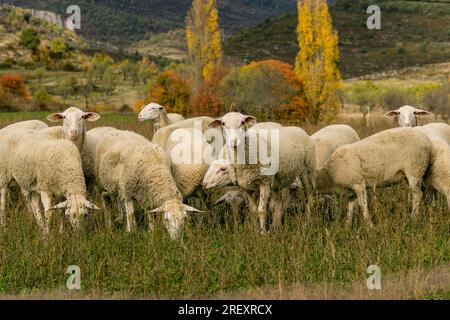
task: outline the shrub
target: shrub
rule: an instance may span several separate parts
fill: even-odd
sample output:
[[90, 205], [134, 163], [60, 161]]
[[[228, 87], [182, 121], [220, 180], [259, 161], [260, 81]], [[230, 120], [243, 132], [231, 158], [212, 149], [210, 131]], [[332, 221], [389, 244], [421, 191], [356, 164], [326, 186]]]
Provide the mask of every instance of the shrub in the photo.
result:
[[193, 114], [196, 116], [204, 115], [213, 116], [218, 116], [222, 113], [224, 113], [223, 103], [221, 97], [221, 89], [220, 87], [222, 79], [228, 74], [229, 70], [224, 67], [217, 67], [213, 72], [210, 79], [203, 82], [199, 87], [195, 93], [193, 94], [192, 103]]
[[33, 97], [35, 101], [40, 102], [50, 102], [52, 101], [52, 97], [45, 88], [41, 88], [37, 91], [36, 91]]
[[3, 90], [3, 93], [14, 97], [26, 98], [29, 97], [29, 93], [27, 88], [26, 88], [24, 80], [20, 75], [16, 74], [4, 74], [0, 80], [0, 86]]
[[381, 103], [384, 108], [389, 109], [396, 109], [405, 105], [412, 105], [416, 104], [417, 100], [415, 96], [410, 94], [409, 94], [403, 90], [399, 89], [389, 89], [391, 90], [387, 90], [382, 96], [381, 99]]
[[187, 82], [181, 78], [179, 74], [173, 70], [167, 70], [159, 75], [156, 80], [155, 84], [152, 85], [146, 102], [155, 102], [166, 107], [168, 112], [174, 112], [182, 114], [186, 114], [191, 111], [190, 104], [191, 89]]
[[32, 28], [27, 28], [21, 33], [20, 37], [19, 44], [20, 45], [30, 50], [34, 53], [36, 53], [39, 47], [40, 41], [39, 35], [38, 34], [36, 30]]
[[276, 115], [291, 119], [293, 117], [298, 120], [303, 120], [308, 114], [308, 110], [301, 96], [301, 86], [296, 77], [294, 70], [289, 64], [275, 60], [267, 60], [252, 63], [244, 66], [232, 69], [228, 75], [222, 81], [222, 87], [223, 101], [225, 108], [235, 107], [237, 111], [257, 116], [262, 120], [272, 119]]

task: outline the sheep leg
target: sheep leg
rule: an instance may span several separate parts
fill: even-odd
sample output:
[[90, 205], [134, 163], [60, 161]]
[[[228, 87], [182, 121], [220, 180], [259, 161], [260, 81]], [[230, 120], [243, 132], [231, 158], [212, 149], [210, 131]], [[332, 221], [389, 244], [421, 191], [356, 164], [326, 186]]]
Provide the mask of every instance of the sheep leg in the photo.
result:
[[413, 178], [409, 178], [408, 181], [410, 188], [412, 191], [413, 204], [412, 205], [412, 212], [411, 214], [414, 219], [418, 216], [419, 212], [420, 205], [422, 197], [421, 183], [417, 180]]
[[134, 215], [134, 205], [132, 200], [125, 200], [125, 204], [126, 218], [127, 222], [126, 229], [127, 232], [131, 232], [135, 229], [136, 225], [136, 223]]
[[273, 206], [273, 227], [276, 228], [280, 226], [281, 225], [283, 210], [283, 198], [282, 193], [280, 196], [280, 193], [273, 192], [272, 196], [274, 201]]
[[352, 196], [350, 200], [348, 202], [348, 211], [346, 225], [349, 227], [351, 227], [353, 222], [353, 216], [355, 207], [357, 204], [357, 200], [356, 196]]
[[[109, 193], [105, 192], [101, 193], [102, 203], [104, 210], [105, 224], [108, 230], [112, 228], [112, 221], [111, 206], [107, 199], [110, 195]], [[118, 202], [118, 206], [119, 212], [123, 212], [119, 210], [119, 200]]]
[[262, 234], [266, 234], [266, 218], [267, 206], [269, 199], [271, 191], [270, 183], [262, 183], [259, 188], [260, 195], [259, 196], [258, 210], [258, 214], [260, 225], [260, 230]]
[[[52, 200], [48, 193], [44, 192], [41, 192], [40, 196], [44, 209], [45, 222], [46, 228], [46, 233], [49, 233], [49, 229], [53, 218], [53, 213], [50, 209], [52, 206]], [[63, 219], [61, 217], [60, 228], [61, 230], [62, 228]]]
[[304, 172], [301, 176], [301, 182], [304, 189], [305, 194], [306, 198], [306, 218], [308, 223], [310, 223], [311, 219], [311, 209], [313, 201], [313, 187], [311, 184], [309, 176], [307, 172]]
[[39, 202], [37, 202], [35, 197], [27, 190], [25, 189], [21, 189], [21, 191], [26, 201], [29, 208], [33, 213], [37, 224], [39, 228], [45, 232], [45, 226], [44, 222], [42, 218], [42, 213], [40, 209]]
[[6, 223], [6, 215], [5, 211], [6, 207], [6, 198], [7, 188], [4, 187], [0, 189], [0, 226], [4, 226]]
[[353, 188], [355, 192], [357, 197], [358, 203], [363, 212], [363, 215], [366, 225], [370, 228], [374, 227], [371, 221], [368, 206], [368, 199], [367, 190], [364, 184], [362, 185], [357, 185]]

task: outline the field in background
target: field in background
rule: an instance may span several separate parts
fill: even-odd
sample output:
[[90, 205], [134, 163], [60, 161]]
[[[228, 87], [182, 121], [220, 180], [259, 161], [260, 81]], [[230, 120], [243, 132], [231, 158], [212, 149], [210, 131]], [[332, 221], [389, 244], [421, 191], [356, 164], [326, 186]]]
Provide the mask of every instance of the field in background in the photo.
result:
[[[450, 284], [448, 275], [450, 258], [450, 218], [445, 199], [441, 196], [428, 193], [422, 206], [420, 218], [414, 222], [408, 217], [411, 207], [406, 183], [370, 193], [370, 210], [376, 226], [371, 232], [365, 229], [361, 218], [358, 214], [352, 229], [345, 228], [346, 198], [337, 194], [332, 202], [317, 196], [314, 206], [312, 223], [308, 227], [304, 220], [302, 200], [298, 201], [285, 217], [284, 226], [266, 236], [260, 236], [255, 227], [254, 220], [244, 213], [239, 217], [234, 217], [226, 207], [213, 205], [220, 193], [200, 194], [200, 199], [192, 199], [189, 203], [206, 212], [188, 217], [183, 238], [178, 242], [171, 241], [157, 215], [155, 231], [150, 233], [146, 227], [148, 218], [144, 212], [137, 212], [140, 226], [136, 232], [128, 235], [119, 224], [112, 230], [105, 229], [101, 212], [92, 212], [87, 222], [86, 232], [77, 234], [67, 233], [59, 234], [56, 227], [48, 238], [42, 238], [32, 217], [17, 194], [12, 194], [7, 211], [7, 227], [0, 231], [0, 295], [5, 297], [56, 298], [217, 298], [226, 297], [251, 298], [255, 297], [330, 298], [380, 298], [384, 297], [446, 299], [450, 292]], [[359, 114], [348, 112], [335, 121], [352, 124], [362, 137], [393, 126], [393, 122], [382, 117], [381, 113], [373, 115], [370, 127], [366, 127]], [[95, 126], [112, 126], [135, 131], [149, 137], [150, 131], [148, 124], [138, 122], [135, 115], [106, 115]], [[377, 294], [364, 289], [367, 267], [374, 264], [379, 265], [386, 283], [381, 292]], [[78, 265], [81, 269], [82, 293], [76, 293], [65, 290], [66, 268], [70, 265]], [[48, 113], [0, 113], [0, 127], [25, 119], [45, 119]], [[354, 295], [336, 290], [349, 286], [359, 293]], [[91, 197], [97, 205], [101, 205], [100, 196], [96, 194]], [[317, 127], [310, 126], [305, 128], [311, 134]]]

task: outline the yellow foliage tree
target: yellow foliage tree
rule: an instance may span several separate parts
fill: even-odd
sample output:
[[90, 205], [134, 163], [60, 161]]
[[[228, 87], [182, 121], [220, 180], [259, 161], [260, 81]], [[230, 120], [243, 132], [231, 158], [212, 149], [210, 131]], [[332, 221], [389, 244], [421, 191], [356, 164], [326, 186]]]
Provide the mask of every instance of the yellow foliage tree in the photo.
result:
[[333, 28], [326, 0], [298, 0], [298, 25], [297, 30], [299, 46], [300, 49], [296, 61], [295, 69], [297, 76], [303, 87], [305, 98], [310, 107], [309, 114], [309, 118], [311, 122], [316, 123], [320, 121], [331, 121], [336, 115], [340, 107], [337, 91], [340, 85], [341, 78], [337, 65], [339, 59], [338, 38], [337, 33]]
[[215, 0], [193, 0], [191, 8], [186, 19], [186, 33], [189, 59], [192, 70], [192, 75], [194, 87], [197, 87], [202, 81], [210, 79], [216, 67], [221, 64], [222, 56], [221, 31], [220, 33], [218, 12]]

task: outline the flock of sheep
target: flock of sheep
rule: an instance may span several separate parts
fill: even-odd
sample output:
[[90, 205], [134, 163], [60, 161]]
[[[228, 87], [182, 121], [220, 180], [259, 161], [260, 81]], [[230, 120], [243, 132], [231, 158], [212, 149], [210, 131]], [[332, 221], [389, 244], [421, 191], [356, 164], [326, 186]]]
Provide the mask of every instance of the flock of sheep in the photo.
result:
[[[88, 199], [97, 191], [102, 195], [106, 224], [112, 224], [112, 218], [109, 198], [117, 199], [119, 221], [125, 217], [127, 231], [132, 232], [136, 226], [134, 210], [136, 204], [152, 213], [162, 213], [164, 224], [171, 238], [176, 240], [182, 231], [185, 219], [189, 213], [200, 211], [183, 203], [189, 198], [198, 195], [197, 191], [223, 187], [224, 193], [216, 203], [228, 202], [236, 214], [243, 205], [258, 219], [261, 233], [267, 232], [267, 211], [272, 213], [272, 228], [282, 223], [282, 216], [297, 195], [297, 189], [305, 193], [305, 219], [309, 220], [314, 192], [330, 196], [338, 190], [348, 191], [348, 224], [352, 223], [354, 209], [359, 205], [367, 226], [372, 227], [368, 203], [367, 188], [390, 185], [406, 180], [412, 193], [412, 216], [418, 215], [424, 185], [430, 190], [436, 190], [446, 196], [450, 208], [450, 127], [439, 122], [417, 127], [416, 116], [430, 113], [408, 106], [389, 112], [386, 116], [397, 117], [401, 128], [390, 129], [361, 140], [355, 130], [346, 125], [330, 125], [310, 136], [299, 127], [286, 127], [274, 122], [258, 123], [256, 118], [235, 112], [228, 113], [219, 119], [204, 117], [186, 119], [176, 114], [167, 114], [162, 106], [152, 103], [142, 110], [138, 117], [140, 121], [154, 121], [153, 141], [133, 132], [107, 127], [99, 127], [86, 131], [84, 121], [97, 121], [101, 116], [72, 107], [62, 113], [52, 114], [47, 119], [52, 122], [62, 122], [62, 126], [49, 127], [45, 122], [33, 120], [15, 123], [0, 130], [0, 225], [6, 225], [5, 209], [8, 193], [13, 182], [17, 185], [42, 232], [48, 235], [54, 210], [64, 209], [73, 228], [79, 228], [83, 217], [91, 210], [101, 210]], [[277, 134], [279, 145], [277, 150], [278, 162], [276, 172], [265, 172], [267, 163], [249, 161], [252, 147], [248, 140], [251, 135], [259, 138], [259, 143], [273, 144], [266, 132]], [[180, 164], [172, 157], [180, 147], [180, 142], [173, 139], [175, 133], [180, 130], [191, 137], [183, 150], [191, 150], [196, 143], [213, 153], [211, 161], [190, 161]], [[242, 162], [236, 161], [239, 149], [246, 154]], [[216, 131], [216, 139], [210, 139], [206, 132], [212, 129]]]

